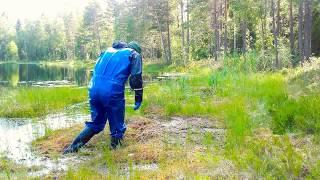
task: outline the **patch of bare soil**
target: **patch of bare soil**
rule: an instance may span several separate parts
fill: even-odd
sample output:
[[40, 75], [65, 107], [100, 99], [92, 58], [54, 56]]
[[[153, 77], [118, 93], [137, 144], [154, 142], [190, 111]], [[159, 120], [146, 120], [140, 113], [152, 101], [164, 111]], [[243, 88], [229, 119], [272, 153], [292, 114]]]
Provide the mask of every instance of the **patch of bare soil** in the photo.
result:
[[162, 132], [161, 133], [162, 129], [160, 128], [160, 124], [161, 125], [159, 121], [152, 119], [140, 117], [135, 117], [137, 118], [131, 119], [128, 123], [128, 130], [125, 136], [126, 141], [133, 141], [141, 143], [149, 141], [151, 139], [153, 139], [160, 136]]
[[[224, 143], [225, 131], [225, 130], [222, 123], [216, 120], [202, 118], [194, 117], [172, 117], [169, 121], [161, 123], [160, 126], [163, 130], [163, 132], [168, 135], [167, 136], [168, 140], [173, 143], [178, 141], [182, 142], [182, 143], [186, 141], [187, 138], [191, 138], [191, 140], [197, 143], [200, 143], [200, 139], [198, 138], [202, 138], [206, 133], [212, 134], [211, 135], [216, 141], [217, 142]], [[194, 135], [199, 135], [197, 136], [192, 136]]]
[[127, 140], [133, 140], [139, 142], [146, 142], [151, 139], [158, 137], [164, 137], [169, 138], [170, 141], [179, 140], [185, 140], [191, 134], [197, 134], [202, 136], [206, 133], [210, 133], [216, 140], [220, 142], [224, 141], [225, 130], [222, 123], [216, 120], [194, 117], [173, 117], [168, 120], [151, 119], [139, 117], [128, 122], [128, 131], [126, 137]]

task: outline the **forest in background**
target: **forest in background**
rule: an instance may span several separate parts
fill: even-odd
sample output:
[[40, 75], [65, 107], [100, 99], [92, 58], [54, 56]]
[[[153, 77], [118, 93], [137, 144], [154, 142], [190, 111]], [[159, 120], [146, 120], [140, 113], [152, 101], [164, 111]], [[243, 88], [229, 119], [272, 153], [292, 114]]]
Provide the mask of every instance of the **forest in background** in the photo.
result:
[[84, 9], [83, 13], [66, 13], [52, 19], [44, 15], [36, 20], [24, 20], [18, 19], [15, 24], [10, 23], [6, 14], [0, 12], [0, 61], [24, 61], [79, 60], [96, 59], [97, 55], [111, 44], [113, 40], [138, 41], [143, 45], [143, 58], [155, 61], [163, 61], [169, 64], [185, 64], [189, 61], [212, 58], [216, 60], [227, 55], [234, 55], [252, 53], [256, 56], [258, 67], [262, 69], [278, 68], [296, 65], [305, 60], [309, 60], [312, 55], [320, 55], [320, 2], [316, 0], [194, 0], [127, 0], [123, 1], [109, 0], [102, 1], [98, 0], [92, 0]]

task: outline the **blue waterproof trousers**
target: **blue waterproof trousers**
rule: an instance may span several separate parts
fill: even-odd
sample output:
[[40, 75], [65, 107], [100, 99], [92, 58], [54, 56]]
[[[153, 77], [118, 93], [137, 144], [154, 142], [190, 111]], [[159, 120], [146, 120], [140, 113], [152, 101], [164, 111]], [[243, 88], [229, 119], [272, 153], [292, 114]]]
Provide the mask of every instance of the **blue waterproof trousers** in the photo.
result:
[[[110, 131], [110, 135], [115, 138], [122, 138], [126, 130], [126, 126], [124, 121], [125, 111], [125, 102], [124, 95], [123, 91], [124, 87], [116, 82], [103, 78], [96, 78], [94, 83], [102, 83], [104, 86], [93, 86], [93, 88], [89, 89], [89, 102], [91, 110], [91, 122], [86, 122], [86, 126], [92, 129], [96, 134], [102, 131], [105, 127], [107, 120], [109, 123]], [[115, 94], [114, 92], [121, 92]]]

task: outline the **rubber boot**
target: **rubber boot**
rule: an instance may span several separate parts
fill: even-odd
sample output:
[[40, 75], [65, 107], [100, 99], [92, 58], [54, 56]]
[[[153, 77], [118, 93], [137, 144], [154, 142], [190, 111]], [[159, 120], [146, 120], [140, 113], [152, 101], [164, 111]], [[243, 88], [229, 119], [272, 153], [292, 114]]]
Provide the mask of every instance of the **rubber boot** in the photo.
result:
[[110, 145], [112, 150], [113, 148], [113, 150], [117, 148], [117, 147], [122, 145], [122, 138], [119, 138], [111, 137], [111, 144]]
[[91, 128], [85, 127], [82, 131], [74, 140], [70, 146], [65, 149], [64, 150], [63, 154], [74, 153], [74, 152], [78, 152], [78, 150], [88, 142], [95, 134], [95, 133]]

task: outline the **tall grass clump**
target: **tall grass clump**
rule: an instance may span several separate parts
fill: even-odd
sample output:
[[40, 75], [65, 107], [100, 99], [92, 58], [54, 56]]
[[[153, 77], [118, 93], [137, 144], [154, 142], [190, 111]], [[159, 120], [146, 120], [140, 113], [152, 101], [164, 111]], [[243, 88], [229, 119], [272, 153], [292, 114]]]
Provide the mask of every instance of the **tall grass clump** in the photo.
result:
[[[287, 99], [286, 81], [281, 74], [260, 73], [244, 72], [239, 71], [232, 68], [226, 67], [212, 74], [209, 83], [214, 90], [216, 96], [224, 98], [227, 103], [220, 105], [225, 109], [229, 109], [228, 105], [229, 106], [235, 106], [240, 101], [242, 101], [242, 113], [249, 115], [248, 109], [253, 109], [260, 104], [264, 104], [268, 108], [273, 106], [273, 104], [284, 99]], [[227, 114], [231, 111], [224, 111], [227, 119]], [[248, 113], [244, 113], [245, 110]]]
[[210, 102], [211, 90], [208, 83], [210, 77], [211, 69], [206, 69], [200, 73], [195, 74], [193, 73], [183, 77], [173, 80], [165, 81], [148, 85], [148, 86], [145, 90], [144, 111], [148, 112], [151, 111], [155, 111], [155, 110], [165, 116], [180, 115], [194, 116], [201, 115], [205, 116], [210, 115], [213, 106], [207, 105], [213, 103]]
[[61, 110], [67, 106], [85, 101], [87, 98], [87, 90], [84, 88], [72, 88], [68, 87], [54, 88], [30, 88], [26, 87], [28, 88], [10, 89], [12, 95], [8, 97], [4, 94], [2, 98], [7, 99], [0, 104], [0, 116], [3, 117], [15, 118], [28, 117], [36, 117], [45, 115], [49, 113], [56, 112]]
[[[231, 64], [227, 65], [222, 69], [212, 74], [210, 79], [210, 83], [216, 93], [216, 95], [233, 101], [239, 97], [244, 98], [246, 102], [244, 105], [251, 109], [253, 109], [260, 104], [262, 104], [266, 110], [267, 114], [271, 118], [265, 118], [270, 122], [265, 122], [262, 124], [269, 124], [269, 125], [275, 133], [282, 134], [286, 132], [298, 131], [302, 131], [306, 133], [314, 133], [319, 132], [319, 122], [320, 117], [318, 112], [319, 106], [319, 96], [315, 93], [310, 95], [294, 98], [290, 97], [288, 91], [288, 82], [285, 76], [279, 73], [272, 73], [246, 72], [242, 72], [240, 67], [235, 68], [238, 63]], [[256, 121], [253, 118], [252, 121]]]
[[298, 177], [302, 177], [304, 172], [303, 165], [303, 157], [295, 148], [290, 141], [288, 136], [281, 137], [279, 136], [275, 137], [275, 136], [266, 135], [265, 137], [261, 137], [257, 136], [248, 138], [246, 143], [246, 147], [232, 151], [232, 153], [227, 155], [242, 169], [244, 169], [252, 174], [252, 179], [261, 179], [259, 178], [273, 179], [275, 176], [279, 179], [294, 179]]
[[247, 111], [245, 101], [243, 98], [238, 97], [231, 100], [233, 101], [224, 106], [225, 122], [227, 130], [227, 140], [226, 138], [227, 146], [227, 150], [236, 148], [241, 147], [244, 143], [246, 135], [247, 136], [251, 134], [252, 128], [252, 120], [251, 120]]
[[69, 169], [66, 174], [64, 178], [65, 179], [75, 180], [82, 179], [103, 179], [107, 178], [103, 176], [96, 171], [90, 168], [82, 166], [82, 167], [79, 168], [75, 170], [73, 169]]
[[317, 95], [312, 95], [300, 97], [297, 99], [288, 99], [277, 104], [271, 110], [272, 118], [273, 116], [272, 129], [277, 133], [282, 134], [288, 132], [296, 131], [300, 131], [309, 134], [315, 134], [320, 135], [320, 95], [316, 94]]
[[[230, 127], [238, 127], [246, 132], [246, 128], [239, 127], [255, 127], [261, 125], [271, 128], [274, 133], [282, 134], [286, 132], [301, 131], [307, 133], [317, 133], [319, 130], [319, 114], [317, 110], [319, 107], [319, 95], [315, 94], [296, 98], [292, 98], [289, 94], [289, 83], [285, 75], [277, 72], [260, 72], [257, 68], [257, 54], [251, 53], [245, 56], [225, 57], [224, 66], [219, 68], [218, 70], [207, 67], [199, 66], [191, 66], [187, 76], [172, 80], [157, 83], [149, 85], [146, 89], [144, 105], [143, 109], [147, 112], [154, 111], [162, 115], [169, 116], [176, 115], [221, 117], [227, 122], [237, 122], [236, 118], [242, 118], [242, 124], [230, 125]], [[247, 134], [247, 132], [242, 133]]]
[[27, 177], [27, 168], [12, 161], [6, 157], [3, 157], [1, 154], [0, 157], [0, 179], [26, 179]]

